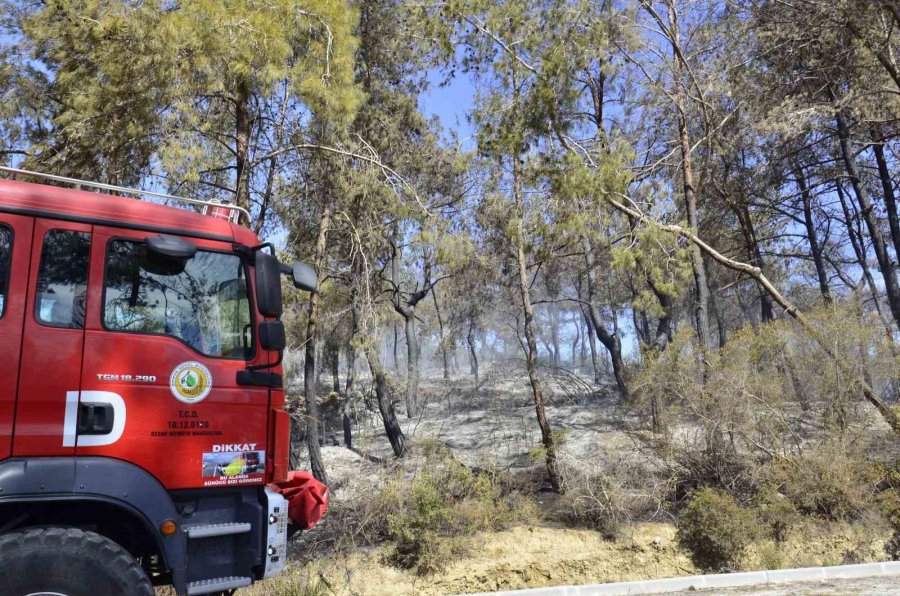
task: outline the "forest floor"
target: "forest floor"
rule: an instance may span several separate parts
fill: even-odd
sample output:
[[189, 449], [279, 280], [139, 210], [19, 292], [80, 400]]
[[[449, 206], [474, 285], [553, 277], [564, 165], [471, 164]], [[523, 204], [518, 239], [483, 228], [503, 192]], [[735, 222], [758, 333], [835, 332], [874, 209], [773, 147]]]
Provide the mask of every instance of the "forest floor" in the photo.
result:
[[[594, 530], [569, 527], [554, 514], [557, 496], [537, 481], [532, 492], [538, 514], [532, 519], [500, 531], [484, 531], [467, 538], [441, 572], [422, 575], [389, 564], [390, 544], [367, 543], [351, 549], [332, 549], [326, 532], [315, 529], [294, 540], [294, 560], [285, 576], [262, 583], [247, 591], [248, 596], [391, 595], [437, 595], [635, 580], [698, 574], [687, 553], [678, 545], [673, 517], [661, 509], [657, 515], [625, 524], [611, 541]], [[411, 446], [437, 442], [450, 448], [455, 458], [471, 467], [499, 469], [514, 475], [539, 478], [544, 474], [540, 456], [534, 457], [540, 440], [529, 390], [521, 371], [495, 372], [476, 389], [469, 379], [426, 379], [421, 387], [429, 402], [419, 420], [400, 419]], [[574, 467], [605, 469], [612, 467], [633, 469], [654, 465], [651, 454], [643, 447], [635, 424], [609, 394], [601, 392], [584, 399], [580, 380], [565, 374], [547, 388], [548, 417], [562, 439], [561, 459]], [[772, 560], [772, 553], [750, 549], [745, 569], [813, 566], [882, 560], [889, 531], [864, 524], [802, 522]], [[336, 444], [340, 434], [339, 421], [332, 426], [329, 443], [321, 450], [332, 488], [333, 506], [373, 493], [396, 470], [378, 416], [368, 412], [356, 430], [354, 452]]]

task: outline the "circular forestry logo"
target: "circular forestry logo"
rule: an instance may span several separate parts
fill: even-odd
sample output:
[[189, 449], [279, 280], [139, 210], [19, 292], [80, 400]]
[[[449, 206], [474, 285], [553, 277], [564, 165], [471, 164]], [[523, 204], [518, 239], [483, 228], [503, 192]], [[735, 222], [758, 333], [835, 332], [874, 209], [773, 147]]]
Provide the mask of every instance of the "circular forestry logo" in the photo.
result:
[[194, 404], [199, 402], [206, 398], [212, 387], [212, 376], [210, 372], [204, 365], [194, 361], [189, 361], [178, 365], [173, 371], [170, 377], [170, 388], [175, 398], [185, 403]]

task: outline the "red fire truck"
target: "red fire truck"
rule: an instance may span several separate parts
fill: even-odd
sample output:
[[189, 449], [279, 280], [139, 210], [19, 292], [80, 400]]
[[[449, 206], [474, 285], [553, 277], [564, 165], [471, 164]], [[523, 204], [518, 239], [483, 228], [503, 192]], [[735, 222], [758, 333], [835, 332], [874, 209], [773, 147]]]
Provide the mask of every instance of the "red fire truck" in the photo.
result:
[[[306, 264], [281, 265], [272, 248], [239, 222], [249, 214], [237, 207], [0, 167], [10, 179], [0, 179], [0, 595], [62, 594], [67, 596], [150, 595], [154, 585], [172, 584], [177, 594], [225, 594], [283, 570], [289, 521], [308, 528], [324, 512], [328, 490], [303, 473], [289, 472], [289, 416], [285, 411], [280, 362], [285, 345], [280, 276], [289, 275], [297, 288], [315, 290], [316, 275]], [[128, 198], [150, 195], [166, 201], [191, 204], [188, 209]], [[55, 186], [25, 182], [40, 179]]]

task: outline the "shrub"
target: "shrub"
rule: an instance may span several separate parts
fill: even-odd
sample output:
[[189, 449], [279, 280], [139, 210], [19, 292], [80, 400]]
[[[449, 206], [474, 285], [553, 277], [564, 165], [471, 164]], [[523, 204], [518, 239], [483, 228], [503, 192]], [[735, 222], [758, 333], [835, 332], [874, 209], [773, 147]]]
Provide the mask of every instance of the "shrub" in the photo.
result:
[[779, 543], [783, 543], [786, 539], [789, 531], [798, 521], [799, 515], [793, 503], [786, 497], [771, 487], [767, 487], [758, 494], [754, 501], [756, 512], [762, 525], [768, 530], [772, 539]]
[[447, 449], [438, 449], [427, 455], [424, 470], [411, 482], [404, 486], [394, 483], [391, 490], [400, 495], [399, 507], [387, 517], [387, 535], [396, 542], [388, 558], [391, 563], [422, 575], [441, 571], [450, 559], [465, 551], [464, 537], [469, 536], [480, 530], [499, 529], [518, 522], [534, 520], [538, 513], [533, 502], [516, 493], [504, 493], [501, 482], [496, 475], [485, 471], [474, 472], [454, 458]]
[[850, 456], [833, 447], [827, 447], [802, 456], [779, 459], [768, 470], [768, 483], [775, 487], [791, 501], [799, 512], [809, 515], [819, 515], [831, 520], [856, 520], [872, 503], [874, 487], [867, 476], [864, 459]]
[[768, 570], [781, 569], [785, 566], [784, 557], [777, 545], [771, 542], [764, 542], [758, 546], [758, 550], [759, 564], [760, 568]]
[[571, 454], [561, 453], [558, 461], [562, 493], [552, 508], [552, 516], [562, 522], [575, 527], [582, 527], [600, 532], [607, 539], [613, 539], [619, 534], [620, 528], [638, 519], [652, 519], [668, 506], [671, 499], [672, 480], [666, 473], [648, 466], [646, 459], [625, 453], [613, 453], [601, 459], [576, 457]]
[[747, 547], [754, 539], [752, 513], [738, 505], [730, 495], [705, 488], [693, 492], [689, 503], [680, 516], [677, 534], [678, 542], [690, 552], [691, 558], [697, 567], [706, 571], [730, 571], [736, 569]]
[[900, 513], [896, 512], [889, 517], [889, 521], [892, 531], [891, 536], [885, 545], [885, 552], [889, 559], [893, 561], [900, 560]]
[[617, 536], [620, 526], [629, 519], [628, 496], [624, 488], [615, 478], [605, 475], [597, 475], [583, 478], [580, 484], [567, 488], [560, 504], [564, 509], [564, 519], [570, 523], [599, 531], [607, 540]]

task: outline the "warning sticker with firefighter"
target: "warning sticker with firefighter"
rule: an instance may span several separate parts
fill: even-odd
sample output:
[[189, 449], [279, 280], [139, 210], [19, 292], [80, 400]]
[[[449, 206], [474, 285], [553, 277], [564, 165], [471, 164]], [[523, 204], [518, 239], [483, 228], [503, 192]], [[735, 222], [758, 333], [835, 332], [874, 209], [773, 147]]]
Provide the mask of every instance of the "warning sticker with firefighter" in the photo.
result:
[[207, 397], [212, 387], [212, 376], [210, 372], [203, 364], [193, 361], [189, 361], [178, 365], [173, 371], [170, 377], [170, 388], [175, 398], [182, 402], [190, 404], [198, 403]]
[[[255, 444], [214, 446], [214, 451], [203, 453], [202, 462], [202, 478], [211, 479], [204, 482], [204, 486], [231, 485], [258, 482], [265, 469], [265, 450], [255, 450]], [[217, 447], [223, 447], [238, 448], [235, 450], [218, 450]]]

